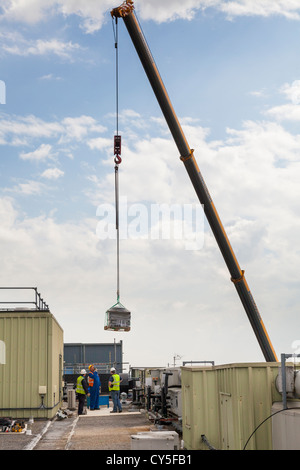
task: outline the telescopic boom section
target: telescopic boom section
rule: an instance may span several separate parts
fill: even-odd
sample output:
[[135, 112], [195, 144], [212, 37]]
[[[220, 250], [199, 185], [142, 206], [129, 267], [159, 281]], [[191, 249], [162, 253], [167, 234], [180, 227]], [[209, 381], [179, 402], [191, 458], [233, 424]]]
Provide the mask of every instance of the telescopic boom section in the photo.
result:
[[160, 106], [175, 142], [179, 151], [180, 157], [183, 162], [200, 202], [203, 206], [205, 214], [218, 244], [229, 271], [231, 275], [231, 279], [234, 284], [255, 334], [264, 356], [267, 362], [278, 362], [276, 355], [264, 325], [245, 278], [244, 271], [241, 270], [235, 255], [200, 171], [193, 154], [194, 151], [189, 146], [173, 108], [162, 80], [137, 19], [134, 13], [134, 6], [133, 1], [128, 0], [120, 6], [111, 11], [112, 17], [123, 19], [129, 34]]

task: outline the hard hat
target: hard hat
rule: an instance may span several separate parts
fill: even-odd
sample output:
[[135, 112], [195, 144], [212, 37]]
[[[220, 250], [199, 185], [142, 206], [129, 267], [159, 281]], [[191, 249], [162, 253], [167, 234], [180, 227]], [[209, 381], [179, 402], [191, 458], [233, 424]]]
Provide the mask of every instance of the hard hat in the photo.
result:
[[84, 369], [82, 369], [80, 373], [82, 374], [86, 374], [86, 370]]
[[110, 370], [111, 372], [116, 371], [116, 370], [113, 366]]
[[89, 368], [90, 370], [92, 366], [93, 368], [93, 365], [89, 365], [88, 369]]

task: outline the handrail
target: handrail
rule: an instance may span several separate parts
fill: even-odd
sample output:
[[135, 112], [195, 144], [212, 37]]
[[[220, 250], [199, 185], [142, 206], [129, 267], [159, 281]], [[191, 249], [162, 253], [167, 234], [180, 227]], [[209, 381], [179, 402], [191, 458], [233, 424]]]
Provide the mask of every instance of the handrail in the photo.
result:
[[[46, 311], [50, 310], [48, 305], [41, 296], [37, 289], [37, 287], [0, 287], [0, 290], [15, 290], [13, 291], [22, 290], [33, 290], [35, 294], [34, 299], [33, 301], [23, 300], [25, 301], [13, 301], [10, 300], [6, 301], [0, 301], [0, 305], [16, 305], [14, 306], [21, 305], [34, 305], [36, 310], [42, 311]], [[0, 310], [12, 310], [8, 308], [1, 308], [0, 306]], [[12, 309], [14, 310], [18, 307], [16, 307]]]

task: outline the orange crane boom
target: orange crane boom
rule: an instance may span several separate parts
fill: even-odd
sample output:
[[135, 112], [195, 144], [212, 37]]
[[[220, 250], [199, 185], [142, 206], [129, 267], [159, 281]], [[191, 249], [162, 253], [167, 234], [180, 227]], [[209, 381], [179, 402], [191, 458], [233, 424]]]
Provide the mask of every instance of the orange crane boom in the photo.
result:
[[227, 266], [231, 276], [231, 280], [234, 284], [266, 361], [269, 362], [279, 362], [257, 307], [245, 278], [243, 269], [241, 270], [226, 233], [200, 171], [194, 157], [194, 150], [190, 148], [183, 132], [168, 95], [165, 87], [134, 12], [134, 4], [132, 0], [127, 0], [121, 5], [111, 11], [112, 18], [122, 18], [143, 66], [178, 149], [180, 157], [183, 162], [200, 202], [203, 206], [205, 214]]

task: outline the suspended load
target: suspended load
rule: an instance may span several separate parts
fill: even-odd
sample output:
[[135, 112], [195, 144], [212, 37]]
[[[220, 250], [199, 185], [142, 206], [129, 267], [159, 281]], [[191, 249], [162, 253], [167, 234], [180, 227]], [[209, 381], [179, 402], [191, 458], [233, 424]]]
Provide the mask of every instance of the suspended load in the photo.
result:
[[116, 101], [117, 105], [116, 114], [116, 134], [114, 137], [114, 152], [115, 174], [115, 196], [116, 216], [117, 262], [117, 303], [106, 311], [104, 330], [111, 331], [124, 331], [126, 332], [130, 331], [131, 312], [124, 307], [119, 301], [120, 297], [120, 245], [119, 222], [119, 166], [122, 162], [121, 153], [121, 137], [118, 132], [118, 61], [117, 18], [116, 20], [116, 32], [115, 37], [116, 59], [116, 72], [117, 84], [116, 88], [117, 92]]
[[116, 220], [117, 242], [117, 303], [112, 306], [111, 308], [106, 311], [104, 329], [108, 331], [130, 331], [131, 312], [122, 305], [119, 300], [120, 298], [120, 285], [119, 262], [120, 256], [119, 241], [120, 243], [119, 236], [119, 188], [118, 167], [122, 160], [120, 156], [121, 152], [121, 136], [117, 135], [114, 139], [114, 152], [115, 156], [114, 160], [115, 164], [115, 186], [116, 208]]
[[130, 331], [131, 312], [124, 307], [120, 302], [118, 302], [106, 311], [106, 316], [104, 329], [110, 331]]

